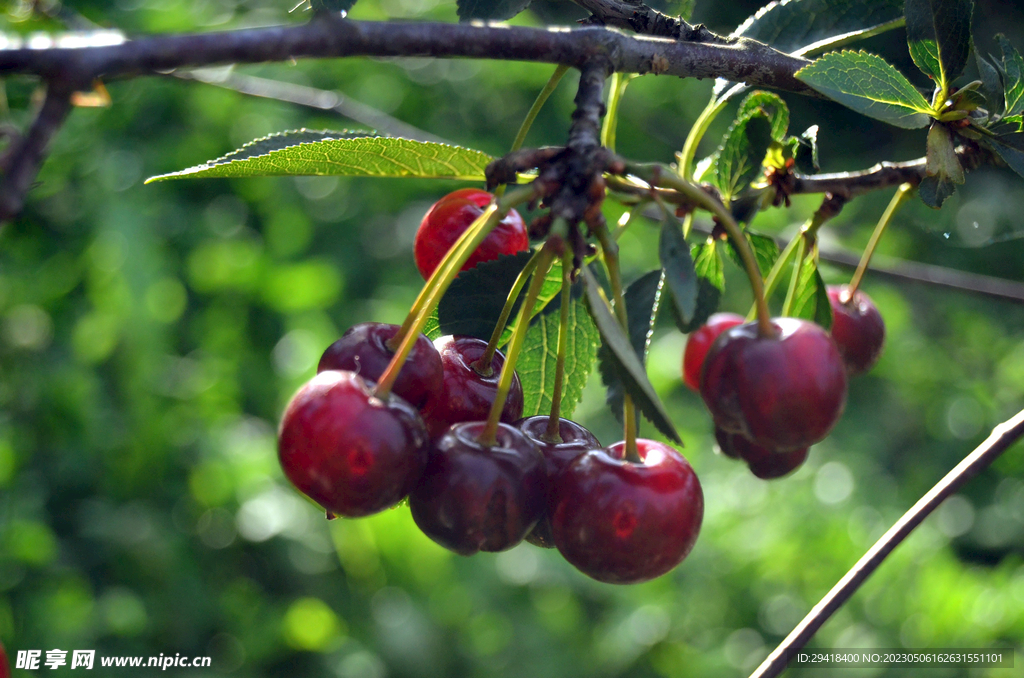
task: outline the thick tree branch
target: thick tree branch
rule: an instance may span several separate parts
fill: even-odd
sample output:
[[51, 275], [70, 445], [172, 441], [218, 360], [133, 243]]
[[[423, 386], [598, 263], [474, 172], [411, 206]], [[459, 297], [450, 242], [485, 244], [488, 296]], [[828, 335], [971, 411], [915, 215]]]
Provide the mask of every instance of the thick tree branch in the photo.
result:
[[579, 5], [594, 15], [586, 23], [590, 25], [606, 25], [630, 30], [637, 33], [681, 40], [725, 44], [735, 42], [711, 32], [701, 24], [691, 25], [681, 18], [663, 14], [640, 1], [622, 0], [573, 0]]
[[461, 24], [352, 21], [323, 15], [306, 24], [202, 34], [147, 37], [117, 45], [78, 48], [20, 49], [0, 50], [0, 74], [27, 73], [50, 79], [75, 74], [87, 80], [96, 77], [114, 78], [153, 74], [181, 68], [233, 63], [253, 63], [294, 59], [363, 56], [390, 57], [414, 56], [479, 58], [567, 64], [579, 68], [596, 57], [607, 61], [614, 70], [622, 72], [667, 74], [681, 77], [724, 78], [753, 85], [804, 94], [812, 91], [792, 75], [810, 61], [778, 52], [758, 43], [714, 44], [629, 35], [613, 29], [598, 27], [559, 29]]
[[64, 80], [50, 84], [43, 104], [27, 134], [13, 142], [12, 148], [5, 154], [0, 171], [2, 175], [0, 182], [0, 224], [15, 217], [23, 207], [25, 196], [32, 185], [44, 160], [49, 143], [59, 130], [71, 108], [70, 100], [74, 88]]
[[816, 606], [763, 663], [751, 674], [751, 678], [773, 678], [783, 671], [795, 652], [802, 648], [816, 632], [859, 588], [893, 550], [931, 513], [946, 499], [979, 473], [1024, 435], [1024, 410], [1011, 419], [995, 427], [990, 436], [926, 494], [890, 528]]

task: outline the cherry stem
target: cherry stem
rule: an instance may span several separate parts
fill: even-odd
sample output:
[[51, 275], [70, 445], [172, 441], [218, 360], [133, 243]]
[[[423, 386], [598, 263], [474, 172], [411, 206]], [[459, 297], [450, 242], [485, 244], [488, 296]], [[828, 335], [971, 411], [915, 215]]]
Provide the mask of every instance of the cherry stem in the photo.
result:
[[[545, 86], [537, 96], [522, 122], [509, 152], [514, 152], [522, 148], [528, 133], [536, 119], [540, 111], [563, 77], [568, 70], [570, 66], [560, 64], [556, 68]], [[495, 191], [496, 197], [502, 197], [505, 190], [505, 185], [501, 185]]]
[[[765, 280], [764, 287], [764, 294], [766, 299], [770, 299], [775, 290], [780, 279], [782, 271], [788, 263], [796, 251], [798, 246], [803, 239], [803, 228], [797, 236], [790, 240], [777, 259]], [[752, 305], [747, 317], [748, 322], [756, 317], [756, 305]]]
[[871, 259], [882, 236], [897, 210], [913, 195], [914, 188], [910, 183], [905, 183], [898, 188], [876, 226], [854, 274], [841, 300], [844, 304], [851, 299], [857, 290], [869, 265]]
[[[606, 224], [602, 221], [598, 227], [594, 228], [594, 232], [599, 242], [612, 289], [613, 301], [613, 309], [619, 323], [628, 337], [628, 318], [625, 304], [618, 253], [618, 245], [610, 236]], [[637, 431], [635, 406], [630, 395], [626, 392], [623, 401], [624, 447], [625, 460], [636, 463], [641, 463], [636, 442], [636, 435]]]
[[492, 372], [492, 362], [516, 301], [530, 276], [536, 268], [540, 257], [540, 251], [536, 251], [518, 275], [508, 295], [484, 353], [472, 366], [475, 371], [482, 376], [489, 377]]
[[562, 283], [560, 299], [560, 315], [555, 374], [552, 392], [552, 404], [548, 423], [542, 438], [546, 441], [554, 443], [563, 442], [560, 433], [560, 408], [564, 385], [565, 362], [568, 342], [571, 281], [573, 258], [572, 252], [567, 249], [562, 256]]
[[692, 203], [712, 213], [726, 231], [739, 254], [749, 279], [755, 301], [760, 336], [764, 338], [775, 337], [777, 333], [771, 323], [771, 318], [764, 293], [761, 273], [750, 245], [739, 226], [727, 208], [718, 199], [706, 192], [699, 186], [673, 173], [665, 166], [627, 163], [627, 172], [634, 174], [653, 186], [664, 186], [675, 190], [682, 194]]
[[387, 367], [378, 382], [374, 392], [376, 397], [383, 398], [388, 395], [417, 338], [422, 331], [434, 309], [464, 264], [488, 235], [514, 206], [527, 202], [535, 197], [534, 187], [524, 187], [513, 192], [489, 206], [484, 211], [465, 231], [427, 281], [410, 314], [413, 320], [408, 319], [396, 335], [401, 337], [400, 343]]
[[686, 139], [678, 160], [677, 173], [681, 178], [690, 180], [693, 169], [693, 162], [697, 147], [713, 121], [724, 108], [726, 102], [717, 100], [712, 97], [691, 128]]
[[1024, 435], [1024, 410], [1012, 418], [996, 426], [987, 439], [976, 448], [924, 495], [890, 528], [815, 606], [797, 626], [752, 674], [750, 678], [773, 678], [783, 672], [796, 651], [800, 650], [830, 617], [844, 605], [893, 550], [945, 500], [991, 464]]
[[548, 241], [542, 247], [536, 269], [533, 274], [526, 298], [519, 311], [504, 363], [502, 367], [494, 401], [485, 427], [478, 439], [481, 445], [488, 447], [496, 445], [498, 425], [515, 373], [515, 366], [527, 334], [529, 322], [536, 304], [547, 274], [555, 255], [554, 249]]
[[782, 316], [788, 316], [791, 314], [793, 305], [795, 301], [796, 293], [801, 275], [804, 261], [808, 253], [807, 248], [809, 236], [805, 233], [801, 233], [798, 239], [798, 243], [796, 262], [793, 269], [787, 295], [782, 310]]
[[601, 145], [614, 152], [616, 140], [616, 131], [619, 103], [629, 83], [635, 76], [631, 74], [616, 72], [610, 77], [609, 94], [606, 113], [601, 131], [600, 140]]

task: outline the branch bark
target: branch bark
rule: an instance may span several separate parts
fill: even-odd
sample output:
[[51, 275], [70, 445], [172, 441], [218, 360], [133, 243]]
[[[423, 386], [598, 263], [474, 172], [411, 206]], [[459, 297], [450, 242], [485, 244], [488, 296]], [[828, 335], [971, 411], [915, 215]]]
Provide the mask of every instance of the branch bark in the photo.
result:
[[795, 652], [802, 648], [817, 631], [859, 588], [893, 550], [931, 513], [947, 498], [994, 461], [1007, 449], [1024, 435], [1024, 411], [995, 427], [989, 437], [927, 493], [890, 528], [811, 611], [749, 678], [773, 678], [783, 671]]

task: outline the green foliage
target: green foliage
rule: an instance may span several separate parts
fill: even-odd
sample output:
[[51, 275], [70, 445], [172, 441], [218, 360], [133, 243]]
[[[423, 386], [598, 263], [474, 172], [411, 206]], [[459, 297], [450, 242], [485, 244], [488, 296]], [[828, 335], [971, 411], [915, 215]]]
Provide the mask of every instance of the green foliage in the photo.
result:
[[953, 81], [961, 75], [971, 53], [971, 18], [973, 10], [973, 0], [906, 0], [905, 9], [908, 44], [911, 56], [918, 68], [935, 81], [942, 92], [948, 92]]
[[[679, 221], [667, 213], [661, 224], [659, 243], [659, 259], [662, 266], [663, 275], [659, 276], [667, 286], [675, 310], [681, 320], [685, 323], [691, 322], [697, 309], [698, 280], [689, 246], [684, 239]], [[627, 300], [627, 311], [630, 304]]]
[[357, 0], [306, 0], [307, 7], [313, 11], [336, 12], [346, 12], [352, 8]]
[[868, 33], [874, 33], [883, 28], [894, 27], [902, 24], [903, 12], [903, 0], [797, 0], [782, 1], [775, 0], [750, 17], [734, 31], [732, 35], [751, 38], [770, 45], [781, 51], [798, 53], [838, 46]]
[[833, 315], [827, 292], [827, 288], [818, 269], [817, 245], [815, 245], [801, 263], [791, 311], [792, 316], [813, 321], [827, 330], [832, 327]]
[[[780, 255], [780, 251], [777, 243], [774, 238], [746, 230], [744, 234], [755, 256], [762, 278], [766, 277]], [[744, 266], [734, 243], [730, 240], [726, 249], [731, 259], [740, 267]]]
[[483, 181], [485, 166], [494, 159], [481, 152], [456, 146], [389, 137], [372, 136], [368, 133], [352, 132], [311, 132], [300, 130], [276, 134], [256, 140], [225, 156], [191, 168], [150, 178], [148, 182], [187, 178], [227, 178], [306, 175], [323, 176], [429, 178]]
[[1003, 97], [1005, 103], [1004, 116], [1010, 116], [1024, 112], [1024, 58], [1002, 34], [994, 36], [1002, 53]]
[[860, 113], [896, 126], [906, 128], [917, 128], [925, 126], [929, 122], [930, 105], [905, 77], [880, 57], [861, 51], [844, 51], [825, 55], [796, 73], [796, 77], [826, 96]]
[[461, 21], [467, 21], [475, 19], [496, 20], [508, 19], [518, 14], [529, 6], [532, 0], [457, 0], [458, 15]]
[[679, 331], [685, 333], [690, 332], [704, 324], [709, 316], [718, 309], [725, 283], [723, 260], [718, 250], [718, 242], [709, 238], [705, 244], [691, 246], [691, 257], [694, 263], [698, 287], [696, 309], [689, 322], [684, 322], [673, 305], [674, 320]]
[[772, 141], [772, 124], [765, 112], [758, 108], [736, 119], [725, 135], [721, 145], [713, 158], [712, 171], [712, 181], [722, 194], [723, 198], [726, 202], [743, 190], [762, 173], [762, 162]]
[[[557, 347], [560, 317], [558, 312], [544, 313], [532, 323], [526, 336], [516, 369], [522, 383], [524, 395], [523, 417], [550, 413], [557, 360]], [[560, 410], [561, 417], [571, 417], [582, 395], [584, 386], [587, 382], [601, 342], [599, 334], [582, 301], [578, 299], [570, 301], [567, 349], [565, 363], [565, 377]]]
[[788, 106], [779, 96], [771, 92], [763, 91], [754, 91], [744, 98], [739, 107], [736, 118], [743, 118], [756, 113], [759, 109], [768, 115], [771, 125], [771, 138], [776, 141], [781, 142], [784, 138], [788, 129], [790, 117]]
[[[503, 255], [496, 260], [482, 263], [459, 274], [452, 282], [438, 305], [437, 316], [441, 334], [469, 335], [488, 341], [499, 319], [507, 298], [518, 276], [533, 256], [531, 252], [522, 252], [514, 255]], [[512, 321], [522, 301], [522, 294], [520, 294], [509, 317]], [[538, 302], [538, 310], [544, 306]]]

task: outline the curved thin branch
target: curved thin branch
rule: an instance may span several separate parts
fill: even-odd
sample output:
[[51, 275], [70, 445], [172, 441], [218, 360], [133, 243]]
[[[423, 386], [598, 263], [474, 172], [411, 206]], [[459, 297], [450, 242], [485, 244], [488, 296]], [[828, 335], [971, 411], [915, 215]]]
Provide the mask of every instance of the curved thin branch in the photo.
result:
[[810, 62], [747, 40], [733, 44], [714, 44], [629, 35], [614, 29], [593, 27], [575, 29], [463, 24], [354, 21], [330, 16], [320, 16], [306, 24], [211, 33], [147, 37], [115, 45], [77, 48], [17, 49], [0, 50], [0, 74], [27, 73], [50, 79], [74, 73], [84, 79], [126, 77], [165, 72], [180, 68], [233, 63], [254, 63], [294, 59], [363, 56], [390, 57], [465, 57], [565, 64], [579, 68], [594, 58], [606, 59], [614, 70], [622, 72], [667, 74], [682, 77], [710, 78], [721, 77], [758, 86], [812, 95], [812, 91], [793, 75]]
[[927, 493], [889, 529], [813, 609], [804, 619], [754, 672], [750, 678], [773, 678], [783, 671], [795, 652], [802, 648], [820, 627], [849, 599], [884, 560], [915, 528], [947, 498], [994, 461], [1015, 442], [1024, 435], [1024, 410], [995, 427], [989, 437]]

